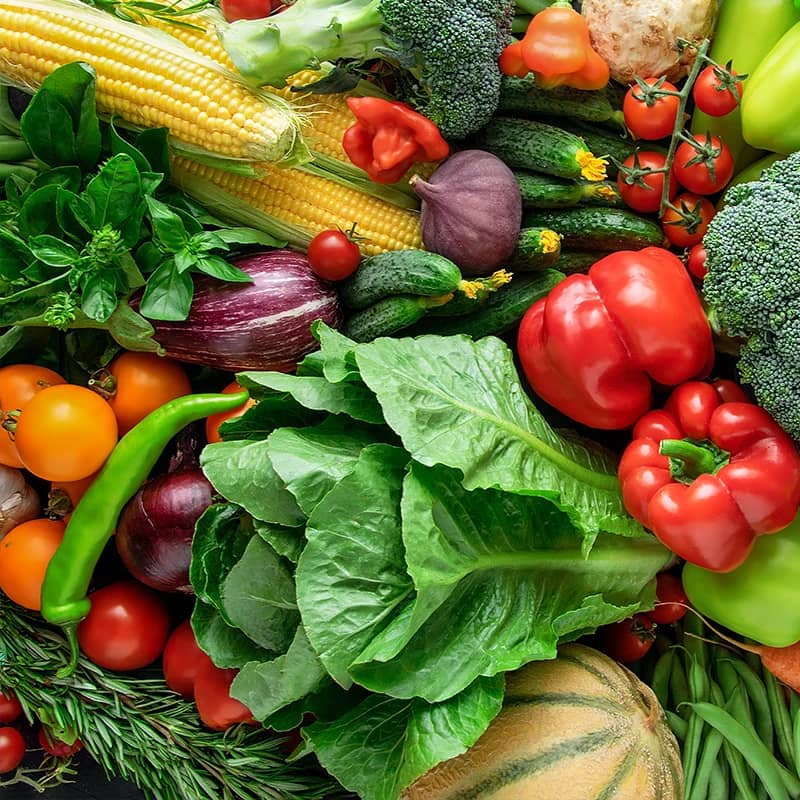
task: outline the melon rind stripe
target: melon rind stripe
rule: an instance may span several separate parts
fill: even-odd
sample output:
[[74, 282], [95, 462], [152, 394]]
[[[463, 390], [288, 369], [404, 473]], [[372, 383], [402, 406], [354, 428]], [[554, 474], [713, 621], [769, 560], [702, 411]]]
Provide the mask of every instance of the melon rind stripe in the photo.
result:
[[619, 702], [601, 697], [594, 697], [576, 693], [558, 692], [536, 694], [506, 695], [504, 702], [504, 707], [521, 707], [527, 705], [535, 706], [548, 704], [573, 706], [590, 708], [616, 715], [624, 715], [628, 712]]
[[608, 783], [598, 795], [593, 800], [612, 800], [617, 791], [624, 780], [628, 776], [638, 760], [639, 752], [639, 748], [631, 747], [626, 754], [623, 760]]

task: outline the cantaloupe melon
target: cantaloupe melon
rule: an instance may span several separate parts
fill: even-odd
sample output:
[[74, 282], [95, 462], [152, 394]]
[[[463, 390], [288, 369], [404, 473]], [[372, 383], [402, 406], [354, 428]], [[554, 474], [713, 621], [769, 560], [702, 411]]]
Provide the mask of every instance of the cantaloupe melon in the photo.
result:
[[532, 663], [507, 676], [505, 706], [478, 742], [462, 755], [438, 765], [405, 791], [402, 800], [680, 800], [684, 797], [680, 750], [653, 691], [625, 668], [598, 651], [580, 644], [562, 645], [557, 660]]

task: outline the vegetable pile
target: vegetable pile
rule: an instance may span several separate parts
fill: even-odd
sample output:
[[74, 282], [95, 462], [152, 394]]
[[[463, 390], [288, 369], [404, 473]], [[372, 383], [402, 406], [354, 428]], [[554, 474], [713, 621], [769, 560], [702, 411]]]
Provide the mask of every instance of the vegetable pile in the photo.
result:
[[0, 786], [44, 790], [79, 778], [85, 758], [136, 785], [146, 798], [438, 800], [799, 798], [800, 442], [795, 208], [800, 186], [796, 59], [800, 5], [790, 0], [618, 4], [561, 0], [295, 0], [0, 0], [0, 544]]

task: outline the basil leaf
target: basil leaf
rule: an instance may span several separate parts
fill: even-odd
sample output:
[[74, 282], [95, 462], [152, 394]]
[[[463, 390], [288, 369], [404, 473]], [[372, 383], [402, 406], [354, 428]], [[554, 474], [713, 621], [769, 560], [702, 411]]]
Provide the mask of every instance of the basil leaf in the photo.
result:
[[17, 218], [18, 230], [23, 239], [28, 239], [38, 235], [47, 234], [58, 237], [61, 231], [57, 223], [57, 200], [60, 188], [57, 184], [46, 184], [25, 197]]
[[161, 352], [162, 348], [153, 337], [155, 332], [153, 326], [143, 317], [129, 306], [127, 302], [121, 301], [108, 320], [108, 332], [119, 345], [127, 350], [157, 352]]
[[162, 247], [165, 251], [175, 253], [189, 245], [189, 237], [181, 217], [167, 205], [149, 195], [146, 199], [149, 215], [153, 228], [154, 238], [157, 244]]
[[226, 245], [237, 244], [258, 245], [268, 247], [282, 248], [286, 246], [287, 241], [276, 238], [268, 233], [251, 228], [243, 227], [234, 227], [230, 228], [224, 228], [213, 231], [214, 235], [218, 238]]
[[30, 264], [34, 259], [33, 255], [25, 241], [4, 227], [0, 225], [0, 278], [9, 281], [17, 280], [20, 276], [24, 267]]
[[114, 117], [112, 117], [109, 123], [108, 130], [108, 138], [110, 150], [112, 155], [124, 153], [131, 157], [135, 164], [140, 174], [151, 171], [151, 167], [145, 155], [135, 146], [126, 139], [121, 136], [117, 130]]
[[195, 259], [194, 265], [197, 270], [217, 279], [229, 282], [248, 283], [252, 283], [253, 279], [250, 275], [224, 260], [222, 257], [213, 255], [198, 255]]
[[81, 300], [81, 308], [88, 318], [101, 322], [107, 322], [117, 305], [116, 282], [114, 275], [106, 272], [101, 272], [90, 276], [83, 285]]
[[73, 246], [59, 238], [44, 234], [30, 238], [28, 244], [32, 253], [41, 261], [50, 266], [65, 267], [75, 264], [80, 259], [80, 254]]
[[199, 257], [187, 247], [183, 247], [176, 251], [173, 256], [176, 269], [181, 273], [186, 272], [195, 266]]
[[20, 119], [24, 138], [35, 157], [48, 166], [75, 164], [78, 159], [77, 142], [74, 130], [72, 117], [59, 96], [43, 85], [34, 95]]
[[191, 276], [187, 273], [181, 273], [177, 270], [174, 260], [170, 259], [159, 265], [149, 277], [140, 304], [140, 311], [146, 318], [169, 321], [181, 321], [186, 319], [190, 311], [194, 288]]
[[13, 326], [0, 333], [0, 358], [4, 358], [22, 341], [25, 329], [18, 326]]
[[61, 275], [49, 280], [0, 298], [0, 327], [6, 327], [41, 315], [51, 303], [53, 294], [64, 289], [67, 284], [67, 276]]
[[95, 231], [107, 225], [118, 229], [128, 224], [131, 217], [141, 217], [139, 210], [143, 197], [141, 181], [135, 162], [128, 154], [121, 153], [108, 160], [88, 184], [82, 196], [88, 203], [92, 213], [92, 226]]
[[226, 241], [220, 237], [216, 231], [202, 231], [191, 237], [191, 245], [197, 252], [204, 251], [209, 251], [215, 249], [226, 249]]
[[134, 137], [134, 146], [146, 157], [150, 171], [163, 174], [166, 183], [170, 173], [168, 136], [169, 132], [167, 127], [145, 129]]

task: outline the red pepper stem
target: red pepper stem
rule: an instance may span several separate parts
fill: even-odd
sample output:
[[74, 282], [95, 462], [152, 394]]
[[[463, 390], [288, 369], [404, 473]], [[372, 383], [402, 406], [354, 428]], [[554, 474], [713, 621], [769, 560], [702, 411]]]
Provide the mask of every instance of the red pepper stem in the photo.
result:
[[703, 474], [715, 474], [720, 467], [727, 461], [727, 453], [721, 459], [722, 452], [716, 448], [712, 451], [709, 447], [684, 439], [665, 439], [660, 442], [659, 449], [660, 454], [667, 456], [672, 461], [678, 462], [677, 471], [688, 479], [693, 479]]

